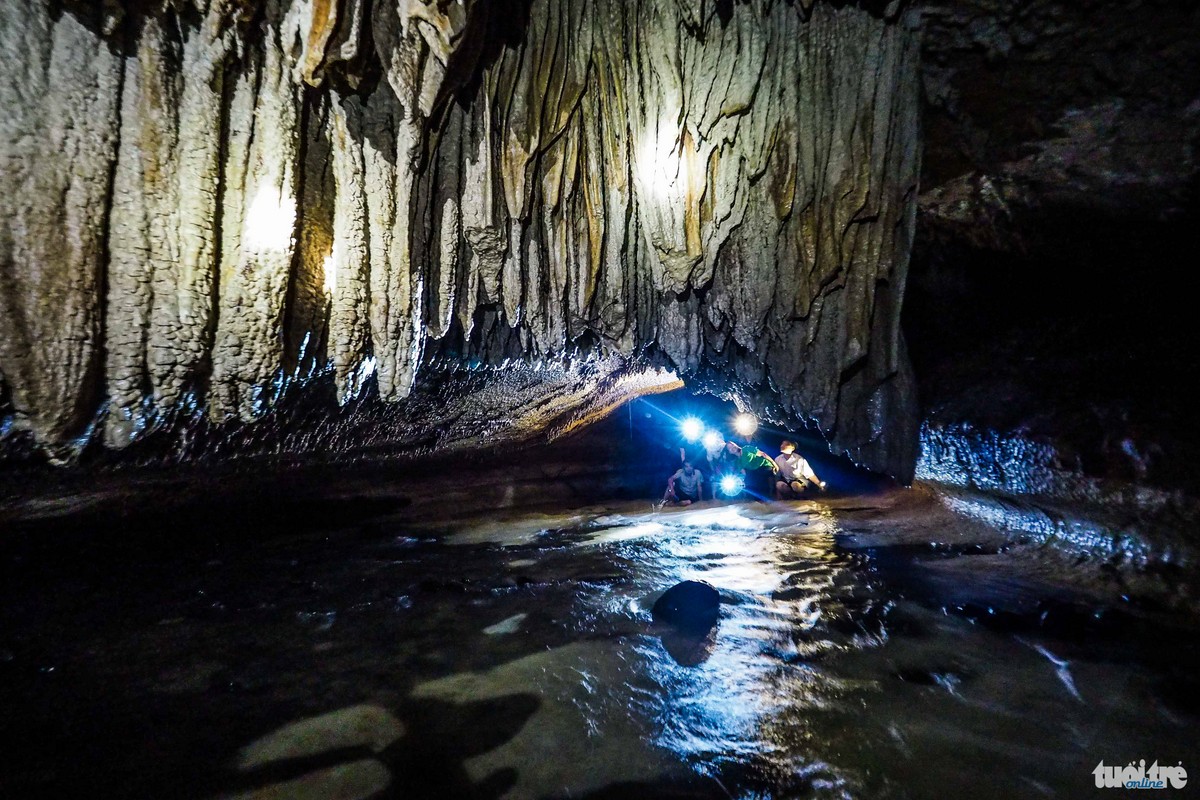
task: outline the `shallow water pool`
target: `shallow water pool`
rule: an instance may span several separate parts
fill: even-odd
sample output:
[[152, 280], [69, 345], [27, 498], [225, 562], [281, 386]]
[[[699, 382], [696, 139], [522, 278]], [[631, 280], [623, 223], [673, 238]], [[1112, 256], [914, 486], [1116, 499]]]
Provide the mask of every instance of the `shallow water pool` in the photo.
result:
[[[1194, 767], [1198, 646], [1192, 621], [1140, 606], [1130, 597], [1029, 575], [1030, 553], [958, 530], [948, 514], [869, 500], [859, 502], [729, 505], [655, 512], [638, 505], [414, 526], [386, 513], [345, 528], [331, 523], [300, 534], [232, 541], [228, 533], [191, 546], [97, 549], [72, 567], [43, 545], [8, 543], [0, 645], [0, 729], [12, 758], [0, 781], [11, 796], [260, 797], [348, 796], [415, 797], [1106, 797], [1120, 793], [1093, 787], [1096, 765], [1138, 761]], [[686, 634], [653, 622], [649, 608], [662, 590], [686, 579], [708, 581], [722, 594], [720, 619], [707, 634]], [[326, 739], [250, 765], [253, 744], [298, 721], [365, 705], [379, 713], [308, 735]], [[907, 533], [890, 539], [900, 515]]]

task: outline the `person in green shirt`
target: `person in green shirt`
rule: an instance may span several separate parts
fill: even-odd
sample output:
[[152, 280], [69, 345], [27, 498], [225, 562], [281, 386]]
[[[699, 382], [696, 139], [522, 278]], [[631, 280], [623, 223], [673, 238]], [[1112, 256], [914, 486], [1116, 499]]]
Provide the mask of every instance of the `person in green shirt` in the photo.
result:
[[[742, 471], [747, 489], [749, 493], [765, 501], [770, 490], [767, 486], [766, 475], [778, 475], [779, 468], [774, 460], [754, 446], [749, 444], [741, 446], [729, 441], [726, 446], [728, 454], [734, 458], [736, 467]], [[769, 473], [763, 473], [759, 470], [769, 470]]]
[[747, 472], [761, 468], [769, 469], [774, 474], [780, 470], [774, 460], [752, 445], [739, 446], [730, 441], [726, 445], [728, 451], [736, 460], [736, 466], [740, 469]]

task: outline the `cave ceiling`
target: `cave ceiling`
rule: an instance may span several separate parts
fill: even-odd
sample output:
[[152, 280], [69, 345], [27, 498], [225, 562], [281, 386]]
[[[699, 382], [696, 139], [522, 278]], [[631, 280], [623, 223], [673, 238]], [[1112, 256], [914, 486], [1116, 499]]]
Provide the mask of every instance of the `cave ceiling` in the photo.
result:
[[958, 0], [922, 4], [922, 54], [924, 153], [919, 229], [922, 237], [993, 250], [1018, 252], [1038, 247], [1038, 240], [1056, 235], [1043, 220], [1094, 217], [1118, 226], [1131, 219], [1171, 222], [1195, 212], [1199, 182], [1197, 152], [1200, 145], [1200, 4], [1178, 0]]

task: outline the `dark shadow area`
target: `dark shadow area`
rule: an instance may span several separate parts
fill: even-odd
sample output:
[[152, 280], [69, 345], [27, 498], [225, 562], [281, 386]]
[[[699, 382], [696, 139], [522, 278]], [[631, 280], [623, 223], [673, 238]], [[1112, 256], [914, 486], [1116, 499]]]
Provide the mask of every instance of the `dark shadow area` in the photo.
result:
[[1192, 378], [1200, 366], [1195, 346], [1188, 275], [1177, 267], [1195, 259], [1199, 214], [1167, 221], [1119, 217], [1072, 208], [1046, 211], [1023, 225], [1026, 253], [983, 251], [953, 241], [925, 239], [917, 249], [904, 312], [904, 326], [920, 388], [924, 419], [944, 424], [967, 422], [984, 429], [1016, 432], [1053, 441], [1063, 454], [1064, 466], [1087, 475], [1200, 493], [1200, 418], [1192, 407]]
[[539, 697], [529, 694], [515, 694], [504, 697], [458, 704], [431, 700], [409, 701], [399, 710], [409, 728], [406, 737], [398, 741], [384, 757], [401, 779], [398, 783], [396, 797], [436, 799], [451, 797], [481, 800], [501, 797], [516, 783], [516, 771], [511, 769], [498, 770], [477, 781], [471, 779], [463, 764], [465, 760], [497, 748], [514, 737], [536, 712], [540, 705]]
[[719, 632], [719, 625], [715, 624], [708, 631], [683, 630], [665, 626], [661, 629], [660, 636], [664, 649], [677, 664], [686, 667], [694, 667], [706, 662], [716, 645], [716, 638]]
[[583, 800], [629, 800], [633, 798], [661, 798], [665, 800], [686, 800], [704, 798], [728, 798], [728, 794], [720, 783], [711, 779], [707, 780], [698, 777], [690, 780], [647, 782], [632, 781], [611, 784], [601, 789], [581, 794], [550, 794], [545, 796], [545, 800], [560, 800], [567, 797]]

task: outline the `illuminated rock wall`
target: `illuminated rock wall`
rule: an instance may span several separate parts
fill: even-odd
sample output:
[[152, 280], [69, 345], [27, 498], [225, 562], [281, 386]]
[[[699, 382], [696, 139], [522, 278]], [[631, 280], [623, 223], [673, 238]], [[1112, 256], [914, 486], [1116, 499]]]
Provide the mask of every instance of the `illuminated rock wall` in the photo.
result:
[[331, 368], [343, 403], [374, 382], [385, 401], [407, 397], [431, 348], [474, 363], [570, 356], [580, 348], [662, 362], [822, 428], [837, 450], [906, 479], [915, 459], [915, 397], [898, 325], [913, 224], [919, 153], [916, 34], [907, 12], [761, 0], [748, 4], [607, 0], [450, 3], [275, 0], [264, 8], [222, 0], [124, 12], [25, 0], [0, 0], [0, 103], [5, 109], [0, 207], [0, 369], [16, 419], [54, 456], [67, 459], [96, 418], [108, 446], [122, 447], [182, 407], [204, 406], [212, 418], [255, 419], [289, 383]]

